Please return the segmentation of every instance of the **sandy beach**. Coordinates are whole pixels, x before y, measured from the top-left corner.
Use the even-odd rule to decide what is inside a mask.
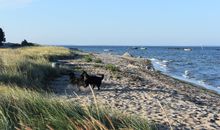
[[[123,56],[107,54],[100,54],[79,52],[80,55],[92,55],[93,58],[100,59],[103,63],[87,62],[81,58],[77,57],[75,59],[58,61],[63,63],[64,66],[69,66],[73,68],[79,68],[86,71],[90,74],[104,74],[105,76],[99,92],[97,88],[93,91],[96,97],[95,101],[107,107],[121,112],[127,114],[135,115],[147,119],[151,122],[155,122],[155,124],[160,124],[159,129],[182,129],[211,130],[220,129],[220,95],[216,93],[206,89],[172,78],[152,69],[147,70],[146,67],[147,63],[146,59],[130,57],[131,56]],[[69,79],[68,75],[63,75],[51,83],[51,88],[56,94],[60,99],[60,97],[72,102],[79,102],[83,104],[89,104],[94,103],[94,97],[89,88],[82,88],[81,92],[74,86],[69,84]],[[112,72],[104,66],[108,64],[114,64],[119,70]]]

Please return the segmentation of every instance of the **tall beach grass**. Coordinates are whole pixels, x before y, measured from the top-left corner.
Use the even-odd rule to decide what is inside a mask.
[[[51,79],[57,76],[59,70],[51,68],[51,64],[49,60],[55,57],[59,57],[71,55],[71,51],[67,49],[63,48],[53,47],[25,47],[27,48],[9,49],[0,49],[0,82],[6,84],[10,84],[25,87],[45,87],[46,83],[46,81]]]
[[[67,49],[58,47],[27,47],[29,48],[7,49],[0,49],[1,54],[0,57],[1,66],[0,71],[0,129],[3,130],[25,129],[30,130],[43,130],[47,129],[52,130],[91,130],[124,129],[150,130],[154,128],[144,119],[123,115],[118,112],[101,107],[103,106],[93,105],[83,106],[76,103],[67,101],[64,99],[57,97],[51,93],[41,92],[29,88],[37,87],[43,89],[47,83],[59,74],[58,70],[51,68],[50,60],[59,57],[63,57],[73,55],[73,52]]]
[[[0,129],[13,129],[17,128],[22,129],[33,129],[42,130],[46,129],[63,130],[77,130],[81,129],[90,130],[95,129],[99,130],[118,129],[126,128],[127,129],[148,130],[152,128],[149,125],[146,120],[125,116],[116,112],[103,110],[102,108],[97,109],[97,106],[82,106],[76,103],[68,102],[62,99],[55,98],[51,95],[47,94],[42,94],[28,90],[24,89],[17,88],[8,88],[2,86],[0,90]]]

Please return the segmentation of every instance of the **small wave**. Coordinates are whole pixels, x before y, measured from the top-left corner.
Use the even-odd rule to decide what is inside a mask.
[[[199,80],[198,83],[202,85],[206,85],[206,81],[204,80]]]
[[[151,60],[153,65],[155,69],[166,72],[167,70],[167,65],[169,61],[165,60],[161,60],[153,58],[149,59]]]
[[[154,61],[158,59],[152,58],[148,60]]]
[[[189,79],[190,77],[190,71],[189,70],[185,70],[183,75],[181,75],[185,78]]]
[[[164,63],[168,63],[170,61],[165,60],[161,61]]]

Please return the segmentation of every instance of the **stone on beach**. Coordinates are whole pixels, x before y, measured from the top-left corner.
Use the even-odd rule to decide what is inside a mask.
[[[126,52],[121,56],[126,57],[133,57],[130,53]]]

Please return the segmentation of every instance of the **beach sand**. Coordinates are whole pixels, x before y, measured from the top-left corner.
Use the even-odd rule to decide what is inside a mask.
[[[105,54],[91,54],[96,58],[101,59],[103,63],[86,62],[78,57],[74,60],[69,60],[65,63],[76,68],[80,67],[91,74],[104,74],[105,76],[99,92],[96,87],[94,91],[96,99],[95,101],[102,105],[115,110],[118,110],[123,113],[134,115],[148,119],[150,122],[154,122],[161,125],[159,129],[177,129],[205,129],[209,130],[220,129],[220,96],[214,92],[167,76],[159,72],[146,69],[145,59],[139,58],[125,57],[117,55]],[[74,102],[79,102],[83,104],[89,104],[94,103],[94,96],[88,87],[79,92],[77,87],[69,84],[69,78],[67,75],[63,75],[51,83],[51,87],[58,96],[67,100]],[[103,67],[107,64],[112,64],[118,67],[120,71],[113,72]],[[82,53],[83,55],[87,53]]]

